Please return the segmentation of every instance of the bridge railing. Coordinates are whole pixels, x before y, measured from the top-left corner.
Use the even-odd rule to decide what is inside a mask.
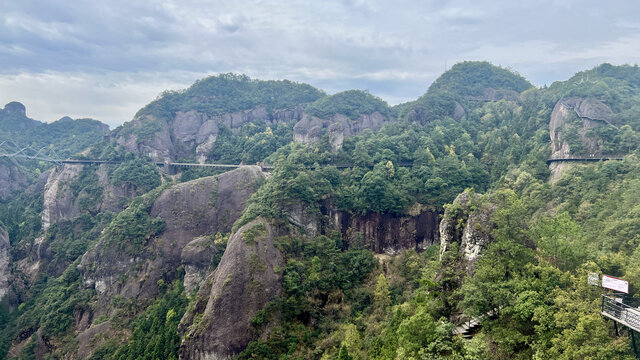
[[[622,298],[610,295],[602,295],[602,307],[601,311],[602,315],[606,316],[636,331],[640,331],[640,309],[632,307],[622,302]]]

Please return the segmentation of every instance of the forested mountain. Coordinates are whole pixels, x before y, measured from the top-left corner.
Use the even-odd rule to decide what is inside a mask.
[[[42,172],[50,168],[52,164],[46,161],[20,161],[25,160],[24,156],[38,157],[43,159],[50,158],[58,160],[67,158],[84,150],[100,140],[109,130],[107,125],[92,119],[79,119],[75,120],[65,117],[51,123],[44,123],[27,117],[25,105],[17,102],[10,102],[0,112],[0,164],[0,200],[8,198],[16,192],[26,189]]]
[[[44,173],[37,182],[33,177],[0,210],[0,296],[2,300],[0,353],[8,358],[27,359],[445,359],[634,359],[626,329],[617,336],[612,323],[599,314],[604,289],[587,284],[587,274],[593,271],[630,280],[629,303],[640,295],[640,207],[640,68],[604,64],[539,89],[515,72],[483,62],[462,62],[441,75],[418,100],[393,107],[368,92],[351,90],[329,95],[308,85],[285,81],[262,81],[231,73],[209,77],[182,91],[164,93],[107,136],[79,141],[73,145],[89,147],[79,157],[114,161],[106,164],[64,164]],[[198,168],[168,170],[172,162],[242,164],[233,171]],[[455,330],[472,318],[480,323],[471,330]]]

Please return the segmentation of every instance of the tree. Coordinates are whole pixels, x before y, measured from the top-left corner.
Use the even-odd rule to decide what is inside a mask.
[[[375,289],[374,294],[374,313],[379,316],[383,316],[386,312],[391,303],[390,293],[389,289],[385,275],[381,273],[378,278]]]

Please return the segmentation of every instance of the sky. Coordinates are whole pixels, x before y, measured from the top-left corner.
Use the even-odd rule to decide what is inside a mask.
[[[640,0],[585,1],[561,0],[520,1],[434,0],[413,1],[341,0],[306,1],[288,0],[126,0],[19,0],[0,0],[0,107],[11,101],[23,102],[29,117],[48,122],[67,116],[98,119],[114,127],[132,119],[137,110],[157,97],[162,91],[186,88],[196,80],[211,75],[228,72],[243,73],[258,79],[287,79],[310,84],[331,93],[352,89],[368,90],[393,105],[418,98],[439,75],[456,63],[467,60],[485,60],[516,71],[538,86],[567,79],[577,72],[607,62],[614,64],[638,64],[640,56]]]

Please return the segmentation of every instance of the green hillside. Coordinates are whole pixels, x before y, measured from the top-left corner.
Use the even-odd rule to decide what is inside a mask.
[[[636,306],[640,291],[640,70],[637,66],[603,64],[547,87],[535,88],[518,73],[483,62],[462,62],[445,73],[416,101],[393,108],[369,92],[351,90],[328,96],[311,86],[284,81],[261,81],[229,74],[207,78],[180,92],[167,92],[137,114],[163,116],[193,109],[212,115],[265,106],[271,110],[301,105],[308,114],[324,118],[341,113],[353,119],[376,111],[391,118],[377,133],[369,129],[346,139],[336,151],[327,134],[311,145],[293,141],[293,122],[275,124],[248,122],[234,130],[220,125],[208,159],[227,164],[266,162],[275,166],[266,176],[256,167],[237,170],[226,179],[205,177],[213,172],[190,170],[176,174],[163,173],[143,155],[128,153],[112,140],[110,150],[124,157],[125,163],[105,166],[108,177],[90,165],[59,187],[69,186],[70,202],[79,202],[75,217],[62,219],[45,230],[42,226],[43,193],[24,192],[0,208],[0,221],[9,233],[12,270],[11,296],[4,299],[0,313],[0,355],[13,351],[19,359],[78,358],[81,348],[89,359],[174,359],[193,353],[253,359],[634,359],[633,347],[626,329],[617,329],[599,313],[605,289],[587,284],[587,275],[594,272],[624,278],[632,284],[627,302]],[[612,111],[612,120],[581,134],[583,120],[569,111],[561,130],[575,152],[583,136],[598,142],[604,152],[622,154],[623,160],[565,163],[551,171],[547,161],[551,155],[550,120],[559,101],[571,98],[598,100]],[[424,230],[428,215],[438,219],[433,243],[402,245],[402,240]],[[92,122],[61,120],[49,126],[51,137],[64,131],[81,131]],[[206,338],[215,331],[232,333],[243,320],[249,324],[245,332],[226,338]],[[455,329],[474,317],[480,323],[465,337]],[[407,114],[420,106],[430,121],[411,122]],[[393,246],[379,249],[372,242],[376,235]],[[465,117],[453,120],[456,102],[465,109]],[[28,268],[38,260],[38,275],[29,278]],[[67,195],[49,198],[63,209]],[[105,273],[111,284],[98,284],[97,278]],[[213,319],[232,320],[227,330]],[[187,287],[196,276],[203,276],[197,286]],[[235,219],[229,207],[242,206]],[[248,173],[259,180],[243,182]],[[256,312],[248,308],[264,300]],[[199,265],[204,273],[193,275]]]

